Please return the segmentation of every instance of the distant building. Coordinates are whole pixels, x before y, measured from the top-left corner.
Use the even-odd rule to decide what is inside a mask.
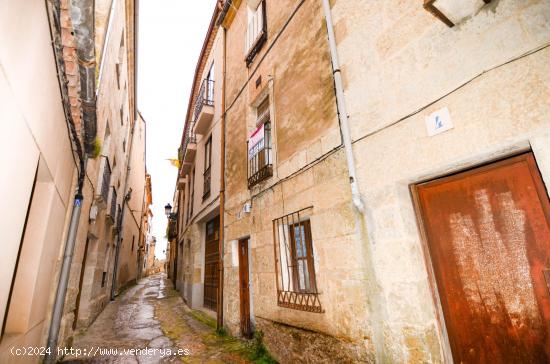
[[[216,22],[220,10],[216,8],[210,27],[205,39],[194,77],[180,152],[181,165],[174,200],[174,211],[177,218],[171,221],[173,233],[169,235],[170,247],[169,251],[171,259],[167,257],[169,268],[168,275],[174,280],[184,299],[192,308],[203,308],[214,311],[217,309],[219,277],[218,270],[220,258],[220,215],[221,137],[223,54],[224,34]]]
[[[156,239],[154,236],[150,236],[147,243],[146,248],[146,258],[145,275],[148,276],[155,273],[155,263],[157,259],[155,255]]]
[[[142,212],[143,210],[141,234],[142,244],[140,244],[140,248],[143,252],[143,256],[140,258],[140,262],[144,262],[141,267],[140,277],[149,275],[148,271],[152,265],[152,261],[154,260],[154,255],[156,238],[152,234],[152,222],[153,214],[151,208],[153,202],[152,193],[152,188],[151,175],[146,173],[146,180],[145,191]]]

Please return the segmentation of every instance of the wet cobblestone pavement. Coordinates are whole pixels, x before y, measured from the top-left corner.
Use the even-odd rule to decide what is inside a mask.
[[[204,313],[189,309],[164,276],[156,275],[144,279],[124,292],[114,301],[109,304],[87,331],[75,337],[72,347],[75,351],[79,349],[81,355],[65,356],[63,363],[181,363],[249,363],[250,352],[246,342],[227,336],[220,336],[214,331],[215,320]]]

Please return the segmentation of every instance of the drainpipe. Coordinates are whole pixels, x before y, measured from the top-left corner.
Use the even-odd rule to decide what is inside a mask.
[[[67,80],[65,74],[65,65],[62,57],[63,47],[60,36],[61,32],[60,11],[60,0],[51,2],[51,12],[52,18],[48,17],[50,24],[52,42],[60,86],[62,101],[68,126],[75,151],[79,161],[77,188],[74,200],[64,251],[64,255],[53,307],[47,342],[47,348],[44,360],[46,364],[55,363],[57,354],[57,345],[69,280],[72,261],[73,257],[83,200],[83,187],[87,164],[87,158],[83,149],[87,151],[92,151],[96,133],[95,108],[95,94],[93,98],[93,104],[89,98],[83,100],[83,107],[86,118],[84,125],[84,149],[82,145],[72,116],[68,93]],[[82,66],[81,57],[87,57],[84,63],[88,64],[90,59],[89,54],[92,54],[93,75],[82,78],[88,71],[83,72],[80,68],[81,85],[83,96],[88,98],[89,90],[94,91],[95,87],[95,66],[93,36],[93,0],[88,0],[91,4],[87,4],[87,11],[81,13],[79,8],[70,10],[80,14],[77,20],[73,19],[73,28],[79,39],[77,43],[78,47],[77,52],[80,66]],[[90,146],[85,142],[91,140]],[[50,8],[46,2],[46,10]],[[89,42],[84,41],[87,36]]]
[[[225,237],[224,230],[225,191],[225,129],[226,118],[225,109],[225,89],[226,83],[225,79],[226,71],[226,29],[222,27],[223,31],[223,45],[222,68],[222,85],[221,106],[222,114],[220,128],[221,126],[220,157],[220,224],[219,249],[219,271],[217,317],[217,329],[220,330],[223,326],[223,302],[224,280],[224,263],[223,259],[224,255],[224,241]]]
[[[349,126],[349,121],[343,88],[340,66],[338,58],[333,22],[329,0],[322,0],[327,29],[336,94],[336,98],[339,116],[341,133],[347,160],[348,171],[352,193],[352,200],[358,214],[363,215],[365,211],[365,207],[360,194],[357,182],[355,166],[352,147],[352,143]],[[368,256],[367,261],[367,276],[373,277],[367,281],[367,288],[370,299],[371,305],[370,313],[372,326],[372,341],[374,345],[375,357],[375,363],[384,363],[389,361],[384,354],[384,337],[382,324],[383,320],[383,300],[379,288],[375,282],[376,273],[372,264],[372,256],[368,244],[365,244],[365,250]],[[363,221],[359,223],[360,235],[367,237],[366,228]]]
[[[341,73],[337,50],[332,17],[329,0],[322,0],[323,2],[325,20],[326,20],[329,44],[336,95],[337,106],[340,122],[340,129],[346,156],[349,179],[351,187],[353,204],[359,213],[363,213],[365,208],[360,194],[357,182],[356,171],[352,147],[352,143],[349,125],[349,120],[345,98]]]
[[[81,185],[75,196],[67,240],[65,245],[65,249],[59,282],[57,289],[47,343],[48,349],[46,352],[45,361],[46,364],[54,363],[56,358],[58,337],[64,309],[65,299],[68,286],[71,265],[73,256],[80,216],[83,198]]]

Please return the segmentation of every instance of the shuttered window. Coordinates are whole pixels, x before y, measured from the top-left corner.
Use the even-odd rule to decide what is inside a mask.
[[[267,39],[266,9],[265,0],[263,0],[258,4],[256,8],[248,8],[248,21],[247,32],[245,42],[246,63],[249,67],[256,55],[265,43]]]

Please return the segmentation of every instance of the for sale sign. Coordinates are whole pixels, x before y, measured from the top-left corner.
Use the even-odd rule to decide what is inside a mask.
[[[252,159],[258,152],[264,149],[265,137],[264,128],[264,124],[260,125],[251,135],[248,142],[248,160]]]

